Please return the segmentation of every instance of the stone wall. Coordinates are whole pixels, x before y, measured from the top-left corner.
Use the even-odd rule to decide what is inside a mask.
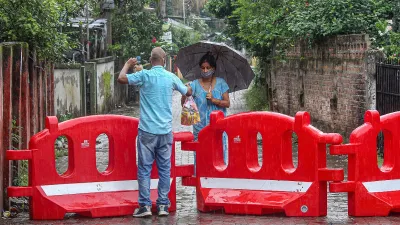
[[[286,62],[272,61],[272,70],[267,80],[271,97],[271,110],[293,116],[298,111],[309,111],[314,125],[326,132],[338,132],[346,135],[363,122],[363,116],[366,110],[375,108],[375,61],[377,53],[368,50],[370,46],[367,35],[346,35],[331,38],[321,42],[310,48],[305,44],[295,45],[287,54]]]

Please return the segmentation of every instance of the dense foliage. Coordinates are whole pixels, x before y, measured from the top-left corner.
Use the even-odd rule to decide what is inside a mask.
[[[257,0],[253,1],[243,0],[210,0],[207,4],[208,11],[220,18],[224,18],[232,24],[238,24],[237,28],[228,27],[228,33],[232,33],[236,37],[243,43],[248,44],[251,50],[255,51],[256,55],[267,56],[271,56],[272,52],[271,48],[277,44],[278,49],[289,45],[298,40],[307,40],[310,44],[325,37],[342,34],[349,34],[364,33],[369,34],[374,45],[378,47],[381,45],[384,38],[389,42],[395,39],[396,34],[389,34],[385,38],[380,31],[379,25],[385,21],[393,18],[395,12],[394,7],[398,1],[392,0],[277,0]]]
[[[237,34],[239,33],[239,27],[238,25],[239,19],[237,15],[232,13],[238,8],[236,4],[237,0],[208,0],[206,5],[205,6],[205,11],[212,14],[213,15],[217,18],[224,19],[226,24],[226,28],[224,31],[225,35],[231,38],[233,42],[233,44],[237,47],[244,44],[243,40],[239,39]]]
[[[177,55],[180,49],[198,42],[204,38],[204,33],[199,32],[198,30],[206,31],[204,30],[206,30],[208,26],[204,23],[193,23],[196,24],[196,28],[192,29],[188,29],[180,26],[169,24],[164,24],[164,28],[163,28],[165,32],[171,32],[172,38],[172,43],[160,42],[155,45],[160,46],[167,51],[168,54],[173,55]]]
[[[102,12],[100,6],[100,1],[95,0],[0,0],[0,42],[8,42],[12,41],[27,42],[32,50],[35,49],[38,53],[40,57],[52,60],[60,60],[65,52],[78,47],[82,33],[79,29],[71,28],[69,22],[72,18],[85,16],[84,10],[87,3],[89,6],[90,16],[94,18],[101,17]],[[154,45],[153,38],[159,39],[162,33],[162,21],[158,18],[154,12],[143,10],[145,5],[151,0],[115,0],[115,8],[113,12],[112,28],[113,44],[110,48],[117,55],[125,57],[130,57],[140,55],[147,57],[151,49]],[[83,29],[84,34],[87,29]]]
[[[327,37],[344,34],[358,34],[363,33],[369,35],[373,47],[383,50],[390,59],[399,59],[400,49],[400,30],[399,25],[400,17],[397,13],[400,9],[400,1],[396,0],[209,0],[206,6],[207,11],[219,18],[223,18],[228,25],[225,33],[234,37],[236,48],[244,44],[255,56],[268,59],[285,55],[285,50],[298,41],[308,42],[310,46],[314,43]],[[267,101],[268,97],[266,92],[267,88],[260,81],[266,80],[264,72],[256,76],[254,85],[249,90],[246,96],[247,105],[253,110],[262,110]],[[269,68],[268,60],[260,60],[262,68]],[[389,20],[393,20],[394,24],[389,24]]]
[[[154,37],[156,41],[159,40],[162,34],[162,20],[159,19],[155,13],[143,10],[145,5],[151,1],[145,0],[130,0],[128,1],[115,1],[116,5],[116,8],[113,13],[112,30],[113,45],[112,49],[117,55],[125,57],[134,57],[140,55],[144,59],[148,59],[151,49],[156,45],[152,41]]]
[[[187,30],[182,28],[171,26],[172,38],[174,49],[171,53],[173,54],[177,54],[180,48],[182,48],[188,46],[197,42],[201,40],[201,35],[197,32],[191,30]]]
[[[55,59],[59,59],[63,52],[75,46],[79,40],[73,40],[65,33],[61,32],[63,26],[68,22],[68,18],[79,15],[84,4],[80,1],[76,0],[0,0],[0,42],[8,42],[12,41],[27,42],[31,49],[37,49],[40,58]]]

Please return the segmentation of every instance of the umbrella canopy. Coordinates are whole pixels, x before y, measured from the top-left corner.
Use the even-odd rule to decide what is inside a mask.
[[[208,52],[209,52],[215,57],[217,66],[215,75],[224,79],[227,83],[229,87],[229,92],[239,91],[237,90],[247,89],[254,77],[254,73],[247,60],[241,53],[230,47],[222,43],[218,43],[204,41],[182,48],[178,53],[175,63],[185,78],[192,81],[201,77],[201,71],[199,64],[200,59]]]

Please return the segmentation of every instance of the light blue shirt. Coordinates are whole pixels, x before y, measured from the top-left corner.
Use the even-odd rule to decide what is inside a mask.
[[[167,71],[161,66],[155,66],[148,70],[144,70],[131,74],[127,74],[129,85],[135,85],[140,86],[140,116],[139,129],[146,132],[159,135],[171,133],[172,129],[172,95],[174,90],[178,90],[182,95],[186,95],[187,91],[187,88],[177,76]]]
[[[194,80],[190,85],[192,88],[192,95],[194,99],[200,114],[200,122],[194,125],[193,126],[193,131],[196,138],[201,129],[202,129],[209,124],[210,115],[212,111],[219,110],[223,112],[226,117],[226,108],[220,107],[214,104],[209,100],[205,99],[208,91],[204,90],[199,81],[200,80]],[[214,89],[212,90],[212,94],[215,99],[223,100],[223,94],[227,92],[230,89],[224,79],[217,77]]]

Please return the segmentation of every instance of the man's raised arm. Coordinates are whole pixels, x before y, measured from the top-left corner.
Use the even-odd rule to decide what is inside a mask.
[[[127,73],[129,69],[137,64],[137,59],[135,58],[130,58],[125,64],[122,70],[121,70],[117,81],[122,84],[128,84],[129,82],[128,83]]]

